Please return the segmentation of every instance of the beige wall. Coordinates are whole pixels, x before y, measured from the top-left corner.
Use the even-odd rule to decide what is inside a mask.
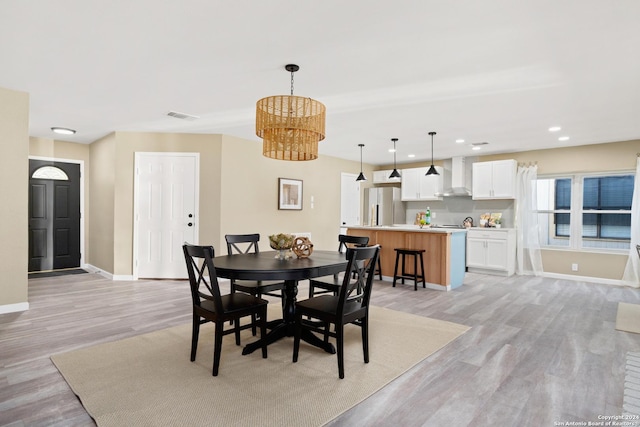
[[[89,173],[89,192],[91,196],[91,203],[89,209],[89,234],[91,238],[85,244],[90,255],[86,260],[86,262],[107,272],[114,272],[114,249],[115,181],[116,170],[115,155],[115,134],[111,134],[90,145],[90,157],[91,167]]]
[[[27,308],[28,292],[27,274],[28,270],[28,164],[29,142],[28,132],[29,118],[29,97],[27,93],[0,88],[0,149],[2,153],[0,172],[0,193],[3,202],[0,211],[0,247],[0,311],[15,311]]]
[[[220,207],[219,198],[221,152],[220,143],[222,137],[218,135],[195,134],[117,132],[114,135],[114,163],[115,167],[114,188],[113,246],[113,269],[107,270],[117,275],[131,275],[133,271],[133,248],[134,172],[135,152],[200,152],[200,210],[199,233],[200,243],[214,242],[219,233],[219,211]]]
[[[259,232],[262,236],[263,248],[268,249],[267,235],[279,232],[310,232],[317,249],[335,249],[340,217],[339,193],[341,172],[359,173],[359,163],[322,156],[314,162],[296,162],[276,161],[263,157],[260,143],[222,135],[117,132],[91,145],[92,230],[91,257],[88,262],[115,275],[131,275],[133,271],[133,197],[135,152],[200,152],[200,204],[199,239],[201,244],[212,244],[218,253],[226,253],[224,234]],[[303,179],[303,211],[281,211],[277,209],[278,177]],[[310,206],[311,196],[315,197],[314,210]]]
[[[224,234],[231,234],[257,232],[261,234],[261,248],[268,248],[268,236],[277,233],[311,232],[315,249],[335,250],[340,227],[340,198],[341,172],[358,174],[360,170],[360,163],[320,155],[315,161],[282,161],[270,159],[263,156],[261,143],[223,135],[222,152],[221,211],[221,233],[217,242],[218,247],[226,251],[224,244]],[[278,210],[278,178],[299,179],[303,181],[303,211]],[[372,177],[371,170],[367,168],[369,181]],[[315,199],[311,209],[311,197]]]

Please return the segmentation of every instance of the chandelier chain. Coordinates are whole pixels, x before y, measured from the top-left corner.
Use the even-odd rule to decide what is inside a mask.
[[[291,96],[293,96],[294,92],[294,71],[291,71]]]

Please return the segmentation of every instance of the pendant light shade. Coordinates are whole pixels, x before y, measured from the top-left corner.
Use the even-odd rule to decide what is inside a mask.
[[[401,178],[401,176],[396,167],[396,143],[398,140],[398,138],[392,138],[391,141],[393,142],[394,162],[394,168],[392,172],[389,177],[390,178]]]
[[[361,165],[360,169],[360,173],[357,178],[356,181],[366,181],[366,178],[363,173],[362,168],[362,152],[364,145],[365,144],[358,144],[358,145],[360,148],[360,161]]]
[[[436,133],[436,132],[431,131],[433,132],[428,132],[431,137],[431,165],[430,167],[425,175],[427,176],[432,175],[439,175],[439,174],[433,164],[433,138]]]
[[[306,97],[293,96],[293,73],[299,70],[299,65],[289,64],[284,68],[291,73],[291,95],[280,95],[267,97],[259,100],[256,105],[256,135],[263,139],[263,155],[272,159],[297,161],[302,160],[313,160],[318,158],[318,142],[325,138],[325,125],[326,109],[324,105],[318,101]]]

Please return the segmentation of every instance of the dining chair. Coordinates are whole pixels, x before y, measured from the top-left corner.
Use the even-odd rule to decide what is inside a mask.
[[[325,276],[318,278],[309,280],[309,298],[322,294],[330,294],[337,295],[340,288],[341,282],[339,273],[332,276]],[[337,237],[339,242],[338,252],[341,253],[345,252],[347,248],[352,247],[367,246],[369,242],[369,237],[365,236],[353,236],[341,234]]]
[[[339,378],[344,379],[344,326],[353,323],[361,328],[364,362],[369,363],[368,328],[368,322],[369,304],[375,272],[369,266],[374,265],[379,255],[379,247],[377,246],[348,248],[346,255],[348,263],[338,295],[322,295],[310,298],[296,303],[296,315],[293,356],[293,362],[297,363],[301,336],[303,327],[312,332],[320,333],[334,337],[336,340]],[[303,320],[303,316],[307,316],[310,320]],[[334,331],[331,331],[331,325],[334,325]]]
[[[230,288],[232,293],[241,292],[261,298],[264,294],[282,299],[285,286],[284,281],[256,281],[231,279]],[[238,235],[229,234],[225,235],[228,255],[252,253],[259,253],[259,246],[260,234],[255,233],[251,234],[236,234]],[[252,330],[253,335],[256,335],[255,326]]]
[[[243,293],[234,293],[221,295],[215,268],[213,263],[214,251],[213,246],[198,246],[185,243],[183,248],[188,274],[192,298],[193,313],[192,326],[192,340],[190,361],[195,361],[198,342],[200,325],[211,321],[215,324],[214,345],[214,355],[212,375],[217,377],[221,357],[222,337],[234,332],[236,345],[240,345],[240,331],[255,326],[256,321],[260,328],[261,338],[266,335],[267,301],[257,297]],[[240,319],[250,315],[252,319],[251,323],[240,326]],[[266,340],[262,347],[262,357],[267,359],[267,347]],[[224,329],[225,321],[234,321],[233,329]]]

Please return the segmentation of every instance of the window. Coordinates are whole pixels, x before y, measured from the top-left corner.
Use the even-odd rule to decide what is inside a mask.
[[[538,179],[538,213],[540,229],[540,242],[542,246],[557,247],[569,247],[575,249],[589,248],[611,250],[629,250],[630,240],[631,208],[634,185],[634,174],[608,175],[584,175],[567,177],[544,178]]]
[[[62,170],[57,167],[53,166],[43,166],[34,171],[31,178],[40,179],[63,180],[67,181],[69,179],[66,173]]]

